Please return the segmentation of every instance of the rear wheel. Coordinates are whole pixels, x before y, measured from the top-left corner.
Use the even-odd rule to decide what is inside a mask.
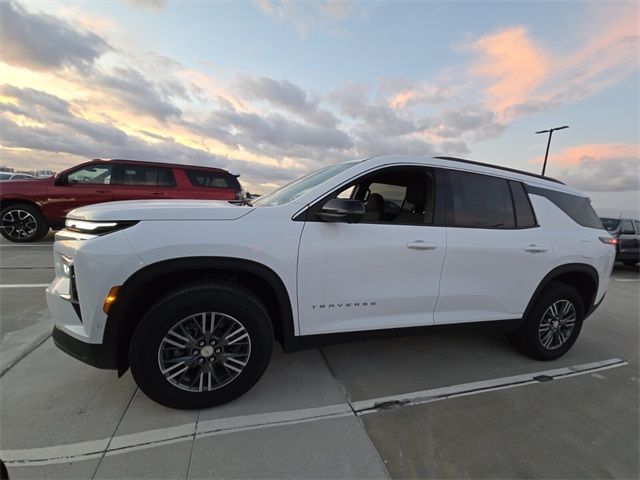
[[[272,327],[266,309],[251,292],[238,285],[220,282],[198,286],[190,286],[171,293],[150,309],[134,332],[129,353],[132,375],[143,392],[153,400],[168,407],[186,409],[206,408],[228,402],[242,395],[256,383],[264,372],[270,360],[273,341]]]
[[[572,287],[563,283],[552,283],[543,292],[524,322],[520,329],[510,336],[515,347],[522,352],[536,359],[543,360],[552,360],[560,357],[566,353],[575,342],[580,332],[584,316],[584,308],[582,299],[577,291]]]
[[[38,208],[33,205],[27,204],[14,204],[3,209],[0,213],[0,217],[2,224],[0,232],[7,239],[14,242],[31,242],[36,241],[45,236],[49,229],[49,226]]]
[[[632,260],[626,260],[622,262],[625,266],[629,266],[632,267],[637,265],[638,261]]]

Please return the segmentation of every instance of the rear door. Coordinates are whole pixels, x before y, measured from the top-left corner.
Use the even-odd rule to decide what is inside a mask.
[[[122,163],[117,165],[115,192],[115,200],[155,199],[170,198],[174,198],[174,193],[176,189],[176,183],[172,169],[167,167],[139,164],[128,164]]]
[[[439,296],[433,319],[438,324],[515,319],[521,317],[532,294],[543,277],[552,268],[553,258],[550,243],[537,224],[530,202],[522,184],[502,178],[449,169],[446,173],[446,213],[447,253],[442,273]]]

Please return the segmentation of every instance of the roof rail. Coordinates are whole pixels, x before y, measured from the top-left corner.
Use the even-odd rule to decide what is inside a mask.
[[[560,184],[564,185],[564,183],[556,179],[549,177],[533,173],[511,168],[475,161],[453,157],[442,156],[438,156],[434,158],[450,161],[460,162],[463,163],[480,166],[502,170],[523,175],[525,175],[554,182]]]

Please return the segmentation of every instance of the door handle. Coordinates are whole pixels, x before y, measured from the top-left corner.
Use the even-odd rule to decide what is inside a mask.
[[[161,196],[159,195],[164,195],[164,192],[160,191],[155,191],[151,192],[153,194],[151,195]]]
[[[523,247],[523,248],[526,252],[533,253],[542,253],[547,251],[547,248],[544,247],[539,245],[534,244],[530,244]]]
[[[437,248],[437,243],[431,242],[425,242],[421,240],[416,240],[418,241],[409,242],[406,244],[407,248],[417,250],[433,250]]]
[[[111,193],[111,190],[107,189],[97,189],[96,192],[99,193]]]

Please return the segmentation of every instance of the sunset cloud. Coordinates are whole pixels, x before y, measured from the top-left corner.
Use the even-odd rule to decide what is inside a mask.
[[[493,33],[475,40],[463,47],[476,54],[477,58],[471,68],[472,75],[487,79],[490,83],[485,87],[484,91],[491,108],[498,112],[521,102],[525,99],[530,97],[537,87],[541,85],[548,76],[551,62],[549,54],[538,44],[533,40],[526,27],[516,26]]]
[[[587,144],[570,147],[553,153],[549,160],[549,169],[550,174],[571,185],[586,191],[600,192],[609,191],[614,192],[635,191],[640,190],[640,144],[611,143],[609,144]],[[532,163],[541,163],[543,158],[537,157],[531,160]]]

